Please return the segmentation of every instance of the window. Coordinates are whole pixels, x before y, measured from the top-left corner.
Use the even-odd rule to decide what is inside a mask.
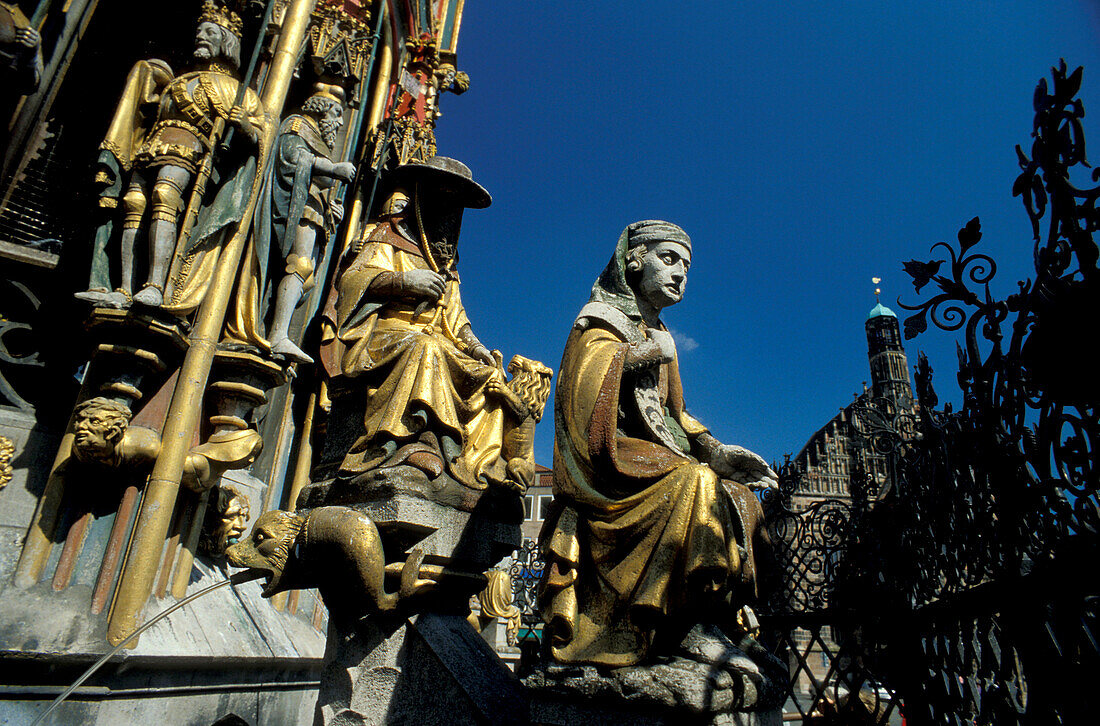
[[[525,520],[530,520],[534,519],[534,495],[529,494],[524,497],[524,516]]]
[[[549,512],[549,506],[553,498],[553,495],[540,495],[538,498],[538,508],[537,519],[540,521],[544,520]]]

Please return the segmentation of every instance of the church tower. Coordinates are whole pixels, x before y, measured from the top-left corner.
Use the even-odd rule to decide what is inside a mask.
[[[878,302],[869,312],[865,325],[868,343],[868,355],[872,379],[872,390],[875,397],[886,398],[896,401],[900,399],[912,400],[912,391],[910,383],[907,358],[902,344],[897,317],[893,311]]]

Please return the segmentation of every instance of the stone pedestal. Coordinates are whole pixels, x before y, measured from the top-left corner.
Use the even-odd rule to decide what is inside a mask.
[[[502,661],[511,671],[516,672],[522,653],[519,647],[509,644],[507,622],[499,618],[493,618],[481,631],[480,635],[498,655]]]
[[[408,606],[419,611],[464,612],[470,596],[480,592],[486,585],[484,572],[521,545],[522,505],[516,493],[497,487],[472,491],[443,475],[431,482],[420,472],[407,465],[375,470],[353,482],[327,481],[306,485],[298,499],[298,511],[332,505],[346,506],[360,511],[372,520],[378,528],[386,554],[388,590],[395,591],[404,561],[416,551],[424,556],[418,577],[436,582],[434,587]]]
[[[653,655],[638,665],[611,668],[582,664],[539,663],[524,680],[530,702],[531,723],[559,726],[586,726],[591,723],[696,726],[779,726],[781,720],[780,706],[788,676],[786,666],[745,633],[736,644],[715,624],[696,624],[674,651]]]
[[[321,681],[315,725],[334,726],[359,726],[387,724],[521,724],[527,722],[526,703],[520,683],[462,616],[427,613],[406,618],[371,617],[350,628],[331,627]]]
[[[704,715],[688,711],[664,713],[648,708],[621,704],[559,699],[540,692],[540,694],[531,694],[530,709],[530,723],[534,726],[644,726],[782,726],[782,716],[779,709],[755,712],[741,712]]]

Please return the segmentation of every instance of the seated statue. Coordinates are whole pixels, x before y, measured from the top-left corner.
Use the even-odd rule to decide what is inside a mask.
[[[621,234],[610,262],[600,275],[566,342],[555,399],[554,500],[540,537],[546,563],[539,599],[550,654],[557,663],[615,668],[652,664],[657,656],[679,656],[688,661],[709,663],[701,669],[729,667],[733,655],[762,650],[749,636],[755,618],[746,606],[756,592],[756,561],[764,536],[761,505],[752,490],[776,486],[776,476],[762,458],[738,446],[721,444],[686,411],[674,342],[659,316],[663,308],[681,301],[693,253],[689,236],[677,226],[660,220],[631,223]],[[783,666],[769,656],[764,667],[782,676]]]
[[[443,475],[470,490],[482,490],[492,484],[520,490],[529,483],[523,462],[533,463],[530,435],[523,435],[531,419],[540,417],[548,390],[549,368],[520,358],[511,367],[516,376],[508,383],[500,360],[474,335],[460,296],[458,275],[454,268],[463,208],[487,208],[492,198],[473,180],[468,167],[454,160],[437,156],[426,162],[409,163],[394,170],[394,188],[379,223],[366,226],[343,263],[330,312],[336,332],[323,351],[328,369],[360,382],[366,400],[361,432],[344,458],[336,479],[346,482],[381,468],[404,466],[430,481]]]

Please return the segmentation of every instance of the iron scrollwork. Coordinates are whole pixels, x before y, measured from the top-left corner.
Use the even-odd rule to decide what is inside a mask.
[[[521,610],[523,624],[530,627],[541,622],[536,603],[538,586],[545,565],[537,540],[525,539],[521,547],[514,553],[509,570],[513,591],[513,604]]]
[[[43,368],[44,364],[40,359],[31,322],[41,306],[41,301],[27,285],[15,280],[6,280],[5,309],[12,318],[0,313],[0,401],[29,412],[34,410],[34,405],[20,394],[18,380],[27,372]],[[11,312],[21,310],[23,315]]]
[[[936,292],[914,305],[898,303],[912,314],[904,321],[907,339],[926,331],[928,319],[945,332],[962,330],[957,378],[963,396],[959,409],[938,411],[930,364],[922,357],[916,369],[920,441],[896,460],[896,505],[869,517],[857,539],[875,538],[881,554],[878,571],[892,573],[875,595],[909,614],[916,637],[899,632],[881,634],[893,650],[886,667],[903,687],[909,720],[920,723],[1072,723],[1089,711],[1082,692],[1072,687],[1079,672],[1094,672],[1100,664],[1095,638],[1097,586],[1076,569],[1100,550],[1100,504],[1096,463],[1098,384],[1087,349],[1100,305],[1098,249],[1093,237],[1100,224],[1095,205],[1100,186],[1081,188],[1074,180],[1100,180],[1098,172],[1086,173],[1082,102],[1075,97],[1081,82],[1081,68],[1069,73],[1064,62],[1036,88],[1031,155],[1016,147],[1021,171],[1013,186],[1030,218],[1034,242],[1035,275],[1002,300],[989,289],[998,267],[990,256],[973,250],[981,239],[980,221],[974,218],[958,232],[958,246],[936,243],[945,258],[905,263],[917,293],[928,286]],[[896,657],[904,650],[913,660],[907,667]]]
[[[994,724],[1073,723],[1088,721],[1092,710],[1083,673],[1100,672],[1098,588],[1080,568],[1100,555],[1100,479],[1097,468],[1099,382],[1089,347],[1100,306],[1100,251],[1092,236],[1099,228],[1100,171],[1086,172],[1080,68],[1070,74],[1064,62],[1036,88],[1031,153],[1016,148],[1021,171],[1012,189],[1030,216],[1035,274],[1002,300],[991,291],[998,264],[979,247],[983,233],[976,217],[959,230],[957,245],[940,242],[931,248],[938,258],[904,263],[921,301],[899,305],[910,313],[903,323],[907,340],[934,327],[960,334],[957,377],[962,403],[940,406],[928,360],[920,355],[915,372],[917,405],[866,400],[853,407],[848,434],[856,452],[850,467],[850,500],[819,500],[798,511],[790,505],[801,474],[788,462],[781,470],[781,490],[769,500],[773,540],[786,577],[763,615],[792,662],[792,698],[799,711],[816,723],[849,723],[838,709],[841,685],[863,698],[867,691],[897,693],[908,724]],[[886,459],[885,478],[879,483],[861,464],[873,455]],[[812,674],[809,664],[818,655],[830,665],[824,673]]]

